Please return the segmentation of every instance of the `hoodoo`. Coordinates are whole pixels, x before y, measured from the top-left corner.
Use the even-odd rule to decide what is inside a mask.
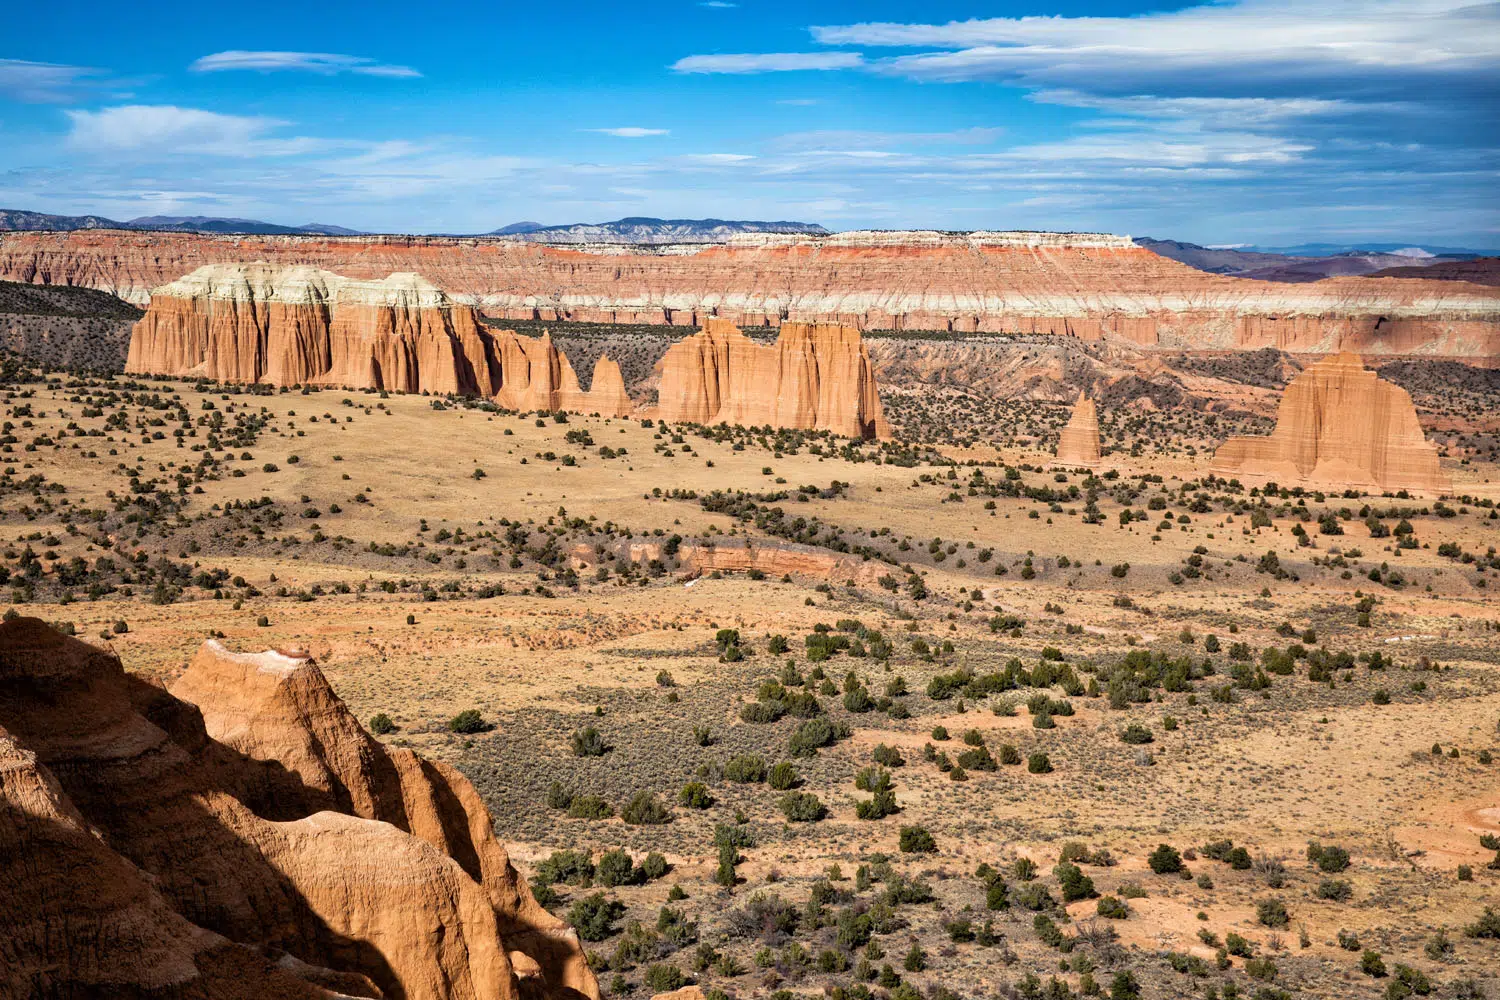
[[[783,323],[775,345],[758,345],[728,320],[708,319],[701,330],[670,347],[660,363],[659,413],[665,420],[711,424],[720,422],[781,428],[825,430],[851,438],[889,438],[889,429],[881,410],[873,369],[858,330],[847,326]]]
[[[596,384],[603,389],[599,400],[581,390],[571,365],[545,334],[537,339],[487,329],[470,306],[456,302],[417,274],[399,273],[377,280],[357,280],[308,266],[284,267],[263,263],[206,265],[152,292],[150,307],[132,331],[126,371],[143,374],[198,375],[220,381],[291,385],[317,385],[493,397],[505,407],[523,410],[573,410],[623,416],[630,408],[617,367],[596,366]]]
[[[1426,440],[1408,392],[1365,369],[1358,355],[1343,353],[1311,365],[1289,384],[1278,411],[1276,428],[1269,437],[1231,437],[1214,455],[1210,470],[1218,475],[1324,489],[1408,490],[1437,494],[1451,489],[1451,478],[1441,470],[1436,448]]]
[[[1095,403],[1081,390],[1073,407],[1069,421],[1061,433],[1054,464],[1060,466],[1077,466],[1093,468],[1099,464],[1101,457],[1097,412]]]
[[[538,905],[491,830],[490,817],[467,779],[445,766],[367,736],[311,660],[297,653],[236,654],[208,642],[170,693],[126,673],[115,655],[59,633],[38,618],[0,622],[0,932],[0,996],[108,996],[325,998],[331,995],[405,997],[409,1000],[581,1000],[599,995],[574,933]]]

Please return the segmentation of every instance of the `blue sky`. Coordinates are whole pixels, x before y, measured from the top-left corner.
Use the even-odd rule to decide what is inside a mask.
[[[228,215],[399,232],[483,231],[524,219],[556,224],[633,215],[811,220],[836,228],[1024,228],[1110,231],[1213,243],[1390,240],[1496,247],[1500,238],[1500,4],[1447,0],[1230,0],[1209,4],[807,2],[539,3],[258,3],[238,17],[202,2],[16,4],[0,37],[0,207],[127,218],[149,214]]]

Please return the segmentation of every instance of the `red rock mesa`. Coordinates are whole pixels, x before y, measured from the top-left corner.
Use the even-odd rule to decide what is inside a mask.
[[[1091,468],[1097,467],[1101,460],[1098,422],[1096,406],[1093,400],[1088,398],[1085,392],[1080,391],[1068,423],[1061,433],[1054,464],[1060,466],[1079,466]]]
[[[126,673],[115,655],[61,634],[34,617],[0,623],[0,996],[97,996],[298,1000],[343,995],[437,1000],[596,999],[599,992],[573,932],[538,906],[493,834],[488,813],[467,780],[447,766],[381,744],[364,733],[310,659],[281,653],[235,654],[208,642],[170,693]]]
[[[497,238],[240,236],[88,230],[63,233],[0,233],[0,279],[101,288],[143,305],[152,289],[208,264],[268,261],[282,267],[305,265],[364,280],[382,279],[393,272],[418,272],[457,301],[499,318],[700,325],[708,318],[724,318],[743,326],[776,326],[784,321],[840,324],[872,329],[1045,333],[1121,340],[1164,350],[1278,349],[1320,355],[1347,349],[1367,355],[1419,354],[1491,363],[1500,355],[1500,287],[1428,279],[1338,278],[1293,285],[1209,275],[1155,254],[1124,237],[1089,234],[870,232],[814,236],[744,235],[718,245],[552,247]]]
[[[536,339],[486,329],[470,306],[455,303],[442,291],[414,273],[397,273],[378,280],[357,280],[308,266],[284,267],[263,263],[206,265],[153,291],[149,309],[133,329],[126,369],[134,373],[197,375],[220,381],[262,383],[282,386],[303,384],[486,396],[518,410],[575,410],[621,417],[630,411],[618,367],[604,358],[595,368],[597,397],[581,390],[572,367],[546,336]]]
[[[783,323],[775,345],[758,345],[730,321],[709,319],[700,331],[671,346],[658,365],[661,374],[658,411],[664,420],[710,424],[724,422],[749,426],[824,430],[851,438],[889,438],[889,429],[883,416],[871,364],[858,331],[848,326]]]
[[[1365,369],[1358,355],[1343,353],[1311,365],[1288,385],[1278,411],[1276,429],[1267,437],[1231,437],[1214,455],[1210,469],[1217,475],[1334,490],[1350,488],[1380,491],[1408,490],[1438,494],[1452,489],[1450,477],[1441,470],[1436,448],[1426,441],[1408,392]]]

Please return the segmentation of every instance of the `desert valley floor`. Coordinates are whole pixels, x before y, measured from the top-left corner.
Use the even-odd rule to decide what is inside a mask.
[[[161,378],[43,373],[10,361],[4,371],[0,543],[10,606],[117,653],[129,672],[169,684],[210,636],[234,651],[305,648],[355,714],[384,740],[451,763],[473,781],[539,901],[577,926],[603,993],[644,997],[692,981],[710,996],[1145,997],[1500,995],[1500,605],[1496,387],[1485,371],[1459,396],[1447,371],[1410,364],[1407,382],[1455,484],[1448,499],[1257,490],[1207,476],[1209,454],[1229,432],[1265,433],[1281,381],[1201,359],[1179,379],[1235,402],[1220,412],[1154,403],[1149,388],[1100,411],[1106,455],[1097,471],[1049,467],[1068,396],[1002,403],[971,385],[893,378],[883,394],[896,441],[864,444],[817,434],[503,411],[468,399],[336,390],[268,391]],[[917,368],[954,345],[939,338],[881,364]],[[1061,340],[1013,346],[1034,369]]]

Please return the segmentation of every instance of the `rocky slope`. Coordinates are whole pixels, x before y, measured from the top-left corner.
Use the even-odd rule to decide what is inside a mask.
[[[670,347],[660,362],[659,414],[669,421],[824,430],[854,439],[891,436],[883,417],[872,365],[857,329],[843,326],[784,323],[775,345],[758,345],[729,321],[709,319],[700,332],[689,336]]]
[[[1364,368],[1357,355],[1341,354],[1309,366],[1287,386],[1273,434],[1265,437],[1231,437],[1214,455],[1211,472],[1254,482],[1270,480],[1284,486],[1303,486],[1328,490],[1357,489],[1377,491],[1409,490],[1424,493],[1442,493],[1451,489],[1451,479],[1441,470],[1436,448],[1426,440],[1409,393]]]
[[[0,282],[0,351],[12,353],[49,366],[119,372],[124,366],[132,324],[142,316],[142,311],[113,296],[90,289],[27,285],[14,282]]]
[[[91,230],[66,233],[0,233],[0,279],[102,288],[135,303],[146,303],[150,290],[209,263],[258,261],[325,268],[362,281],[407,271],[493,317],[698,326],[707,318],[723,318],[749,326],[777,326],[784,320],[843,324],[868,329],[1045,333],[1128,341],[1151,349],[1202,350],[1278,349],[1316,355],[1348,349],[1369,355],[1410,355],[1488,360],[1500,355],[1500,290],[1462,282],[1395,279],[1338,278],[1292,286],[1209,275],[1161,257],[1123,237],[1024,233],[842,233],[824,237],[758,234],[731,237],[723,243],[640,247],[580,244],[569,249],[500,238],[223,236]]]
[[[574,410],[622,415],[629,410],[618,368],[602,357],[595,367],[597,398],[581,389],[571,365],[546,336],[535,340],[506,331],[492,332],[478,320],[472,307],[452,302],[447,295],[414,273],[394,274],[379,280],[357,280],[307,266],[282,267],[261,263],[207,265],[154,290],[149,309],[133,329],[126,367],[127,372],[201,376],[225,382],[259,382],[284,386],[304,384],[487,396],[518,410]]]
[[[381,745],[363,732],[308,657],[294,652],[235,654],[209,642],[169,693],[125,673],[114,655],[58,633],[38,619],[19,618],[0,624],[0,996],[309,998],[345,995],[436,1000],[598,997],[574,934],[538,907],[492,833],[488,815],[467,780],[448,768]]]

